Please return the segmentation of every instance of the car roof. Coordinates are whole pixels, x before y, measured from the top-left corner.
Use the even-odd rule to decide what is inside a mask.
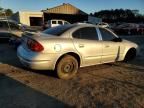
[[[89,26],[90,27],[99,27],[97,25],[85,23],[77,23],[75,24],[71,24],[73,25],[83,27]]]

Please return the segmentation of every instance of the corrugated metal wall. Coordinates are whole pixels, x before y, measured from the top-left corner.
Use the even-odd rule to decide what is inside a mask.
[[[83,21],[87,21],[88,19],[88,15],[79,15],[65,14],[58,14],[48,13],[44,13],[44,21],[47,21],[53,19],[60,19],[65,20],[71,23],[74,23]]]
[[[88,19],[88,14],[84,12],[70,4],[67,4],[63,3],[65,4],[52,8],[42,11],[44,12],[44,21],[47,21],[53,19],[60,19],[65,20],[71,23],[73,23],[83,21],[87,21]]]
[[[72,15],[76,14],[87,15],[87,14],[79,9],[78,9],[70,4],[67,4],[63,3],[65,4],[52,8],[49,9],[44,11],[46,13],[52,13],[65,14],[74,14]]]

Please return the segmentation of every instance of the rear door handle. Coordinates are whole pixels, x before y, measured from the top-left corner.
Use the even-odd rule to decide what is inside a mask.
[[[107,48],[111,46],[107,45],[105,47]]]

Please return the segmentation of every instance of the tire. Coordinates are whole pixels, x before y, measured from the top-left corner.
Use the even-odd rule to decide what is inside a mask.
[[[68,80],[66,79],[70,79],[74,77],[78,70],[79,65],[78,67],[78,62],[76,58],[70,55],[67,55],[65,56],[61,59],[60,60],[58,63],[56,67],[56,70],[58,78]]]
[[[124,62],[127,62],[133,60],[136,56],[136,49],[130,49],[126,54],[125,59],[124,57]]]

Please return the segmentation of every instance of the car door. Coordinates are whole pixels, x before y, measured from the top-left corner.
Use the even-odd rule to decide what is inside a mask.
[[[102,63],[113,62],[118,60],[120,56],[123,49],[121,46],[122,46],[121,43],[122,42],[117,41],[113,41],[119,37],[116,37],[112,32],[105,28],[99,28],[100,33],[102,38]]]
[[[96,28],[94,27],[83,27],[81,28],[80,28],[76,30],[72,33],[74,44],[75,47],[77,51],[78,51],[82,58],[82,65],[85,66],[93,65],[101,63],[102,47],[101,41],[99,41],[99,39]]]

